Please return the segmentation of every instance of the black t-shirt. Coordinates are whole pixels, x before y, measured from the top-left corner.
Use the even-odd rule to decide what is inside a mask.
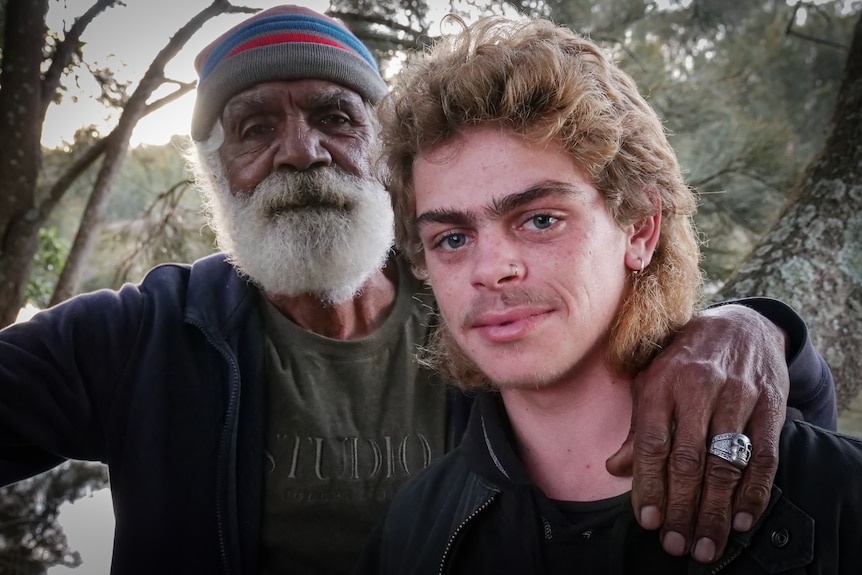
[[[678,557],[669,561],[659,542],[659,531],[643,532],[635,527],[631,509],[630,492],[612,498],[589,502],[568,502],[539,498],[538,505],[544,527],[544,539],[543,554],[547,575],[571,575],[576,574],[605,575],[615,571],[640,575],[668,575],[687,572],[688,557]],[[619,555],[620,551],[635,543],[630,537],[632,528],[638,541],[636,553],[626,553]],[[660,557],[662,568],[655,567]]]
[[[625,494],[612,498],[589,502],[569,502],[539,498],[538,504],[544,528],[544,546],[543,553],[548,574],[553,575],[561,574],[586,573],[598,575],[609,572],[609,563],[608,558],[611,551],[612,532],[617,519],[624,511],[624,505],[629,505],[630,497]]]

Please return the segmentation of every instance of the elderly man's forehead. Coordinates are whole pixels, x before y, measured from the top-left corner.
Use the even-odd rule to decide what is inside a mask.
[[[250,106],[262,105],[282,98],[286,93],[290,93],[290,97],[295,101],[315,107],[333,107],[341,109],[353,109],[363,107],[364,103],[362,96],[349,88],[331,82],[320,80],[261,83],[251,87],[231,97],[225,105],[225,111],[228,112],[235,108],[244,108]]]

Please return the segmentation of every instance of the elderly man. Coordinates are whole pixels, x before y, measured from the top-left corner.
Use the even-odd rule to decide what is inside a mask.
[[[397,244],[430,279],[443,322],[428,359],[468,390],[488,390],[476,400],[462,444],[409,481],[394,498],[364,570],[370,575],[503,574],[680,574],[859,573],[862,568],[862,441],[839,436],[809,424],[788,420],[781,438],[781,465],[767,510],[754,530],[734,534],[726,549],[705,538],[697,541],[693,555],[713,563],[707,567],[664,553],[656,534],[637,527],[628,498],[632,478],[611,476],[603,463],[626,435],[633,405],[632,378],[691,316],[700,284],[698,241],[690,220],[696,204],[655,113],[638,93],[635,83],[590,41],[548,21],[489,19],[471,24],[407,67],[383,116],[383,137],[398,228]],[[753,446],[741,428],[713,428],[709,458],[745,469]]]
[[[414,361],[414,351],[428,339],[434,302],[427,289],[392,250],[393,216],[386,191],[372,173],[379,146],[375,106],[388,91],[368,50],[339,22],[299,6],[282,6],[259,13],[214,40],[196,60],[200,78],[192,127],[194,167],[223,253],[186,265],[157,266],[137,285],[82,295],[0,333],[0,484],[19,480],[71,458],[105,461],[109,465],[116,520],[113,573],[342,573],[350,571],[380,508],[405,480],[459,443],[471,399]],[[766,502],[761,489],[775,474],[774,450],[788,394],[784,339],[787,335],[791,402],[817,420],[834,425],[834,389],[798,317],[781,304],[762,299],[750,303],[765,315],[731,304],[696,317],[642,377],[651,394],[638,409],[634,437],[609,465],[624,476],[633,464],[641,521],[649,528],[662,528],[669,550],[682,554],[696,535],[724,542],[730,526],[731,502],[738,521],[756,520]],[[758,449],[744,478],[722,474],[721,463],[704,462],[706,434],[709,427],[749,429]],[[716,352],[731,344],[742,353],[732,358]],[[694,411],[699,417],[679,419],[674,414]],[[704,499],[696,511],[705,475]]]

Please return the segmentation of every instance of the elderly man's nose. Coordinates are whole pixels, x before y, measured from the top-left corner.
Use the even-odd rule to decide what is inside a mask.
[[[332,160],[331,156],[322,143],[319,133],[303,123],[289,123],[283,130],[278,145],[278,149],[273,159],[274,163],[273,170],[288,168],[298,171],[302,171],[329,166]]]

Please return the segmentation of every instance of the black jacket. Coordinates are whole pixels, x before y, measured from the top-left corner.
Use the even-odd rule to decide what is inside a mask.
[[[116,523],[112,572],[121,575],[191,573],[234,575],[257,573],[263,474],[263,328],[256,289],[238,276],[219,254],[188,265],[162,265],[150,271],[141,284],[79,296],[37,315],[32,321],[0,330],[0,485],[5,485],[46,470],[69,458],[106,462],[109,468]],[[780,302],[754,299],[752,305],[787,330],[796,350],[791,365],[791,402],[809,417],[820,417],[835,426],[835,399],[831,379],[821,378],[821,363],[798,316]],[[470,399],[458,393],[450,406],[450,421],[458,438],[467,423]]]
[[[358,572],[365,575],[498,574],[593,573],[582,566],[568,565],[555,571],[543,555],[544,540],[554,537],[541,511],[541,491],[531,482],[511,446],[510,431],[502,405],[492,394],[478,398],[461,445],[405,484],[393,500],[365,553]],[[671,557],[663,552],[656,532],[645,531],[636,524],[629,499],[624,500],[613,526],[604,574],[640,574],[709,573],[757,575],[774,573],[852,575],[862,573],[862,440],[841,436],[800,421],[788,421],[783,429],[780,446],[780,463],[767,512],[749,533],[733,533],[723,557],[706,566],[686,558]]]

